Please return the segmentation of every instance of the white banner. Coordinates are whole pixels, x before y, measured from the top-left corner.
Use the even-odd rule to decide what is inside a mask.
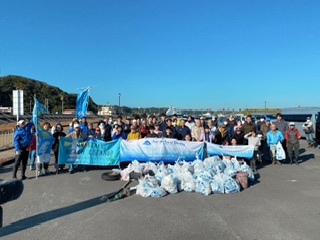
[[[254,146],[250,145],[241,145],[231,146],[229,145],[225,146],[209,143],[207,143],[207,154],[210,156],[216,156],[214,155],[223,156],[231,156],[247,158],[249,159],[252,158],[254,150]]]
[[[202,160],[203,156],[204,142],[191,142],[181,141],[173,139],[161,138],[144,138],[146,139],[132,140],[128,141],[124,140],[121,141],[120,154],[120,160],[121,162],[137,160],[140,161],[155,161],[174,162],[178,160],[192,161],[198,158]]]

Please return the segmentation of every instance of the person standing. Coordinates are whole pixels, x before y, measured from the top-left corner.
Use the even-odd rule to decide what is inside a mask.
[[[311,148],[309,147],[315,146],[314,141],[313,135],[314,131],[313,124],[309,116],[306,121],[303,125],[303,130],[305,133],[306,139],[308,143],[308,147]]]
[[[260,148],[262,153],[262,160],[269,160],[270,158],[270,152],[267,146],[266,141],[267,134],[270,130],[271,123],[271,119],[267,117],[265,120],[265,122],[261,124],[260,129],[260,131],[262,135],[261,144]]]
[[[280,140],[281,144],[284,140],[284,137],[281,131],[277,130],[275,124],[273,124],[270,126],[270,130],[267,134],[267,146],[270,148],[272,160],[273,164],[282,164],[276,158],[276,154],[277,144]]]
[[[131,128],[131,130],[129,134],[127,135],[127,139],[125,140],[137,140],[141,138],[141,134],[138,132],[136,127],[132,125],[130,128]]]
[[[288,154],[290,159],[290,163],[293,164],[293,159],[295,163],[297,165],[298,165],[298,161],[299,153],[300,146],[299,141],[301,137],[299,130],[295,127],[295,123],[294,122],[290,122],[289,127],[285,134],[285,137],[287,145]],[[294,156],[293,154],[294,152]]]
[[[177,136],[178,140],[184,140],[186,135],[186,134],[190,133],[188,134],[191,134],[191,132],[190,128],[185,125],[185,121],[186,120],[182,119],[180,121],[180,126],[178,126],[176,127],[177,131]]]
[[[205,130],[204,129],[201,125],[200,119],[198,117],[195,121],[195,125],[196,126],[192,127],[191,132],[191,134],[193,141],[200,141],[200,137],[201,133]]]
[[[31,129],[33,125],[32,119],[29,123],[24,122],[26,121],[22,119],[17,122],[17,126],[14,133],[14,137],[13,142],[15,150],[15,161],[13,167],[13,178],[17,178],[17,172],[21,162],[22,162],[21,173],[21,179],[24,180],[28,178],[25,175],[28,159],[28,157],[29,153],[27,149],[30,144],[31,144],[33,135],[32,137]]]
[[[40,156],[37,156],[38,164],[38,176],[40,176],[46,174],[50,174],[49,168],[49,164],[51,157],[51,156],[50,152],[48,153],[43,152]],[[46,133],[49,134],[52,139],[53,137],[50,130],[51,126],[49,122],[44,122],[43,125],[43,130],[48,132]],[[44,169],[44,173],[42,172],[42,168]],[[50,150],[52,149],[52,146],[50,146]]]
[[[253,131],[245,135],[244,138],[248,140],[248,145],[250,145],[254,146],[254,153],[252,158],[250,161],[250,166],[254,173],[257,173],[256,165],[256,161],[260,160],[259,159],[259,153],[260,155],[259,147],[261,144],[261,136],[258,136],[255,129]]]
[[[52,147],[52,149],[54,153],[55,160],[54,164],[56,171],[57,174],[60,167],[61,172],[62,171],[65,165],[64,164],[58,165],[59,146],[60,139],[61,137],[65,137],[66,135],[63,130],[63,127],[60,123],[55,126],[56,131],[53,135],[54,141]]]
[[[276,120],[275,125],[277,129],[278,130],[282,133],[283,137],[288,129],[288,125],[286,121],[282,118],[282,114],[280,113],[279,112],[276,116],[277,118],[277,122]],[[287,153],[287,146],[285,138],[283,142],[282,141],[282,146],[285,152]]]
[[[66,138],[78,139],[82,138],[86,138],[88,136],[83,132],[81,132],[80,127],[78,123],[75,123],[73,126],[74,131],[70,133],[67,136],[66,134]],[[74,168],[73,164],[70,164],[69,168],[69,172],[70,174],[74,173]]]

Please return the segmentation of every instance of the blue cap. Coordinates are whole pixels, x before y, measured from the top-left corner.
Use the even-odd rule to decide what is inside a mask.
[[[268,117],[264,120],[268,121],[272,120]]]

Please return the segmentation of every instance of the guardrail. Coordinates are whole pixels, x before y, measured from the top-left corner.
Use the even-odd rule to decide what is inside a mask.
[[[14,132],[12,131],[2,131],[4,132],[0,132],[0,150],[5,150],[13,147],[13,136]]]

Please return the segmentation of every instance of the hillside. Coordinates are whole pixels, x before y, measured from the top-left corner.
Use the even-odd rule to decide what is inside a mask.
[[[64,109],[69,109],[67,108],[75,109],[77,94],[75,93],[67,93],[61,90],[60,88],[52,86],[46,83],[39,81],[19,76],[9,75],[4,77],[0,77],[0,106],[7,107],[12,107],[12,90],[24,90],[24,112],[30,112],[30,100],[33,107],[33,96],[36,95],[36,98],[43,104],[45,104],[45,99],[48,98],[48,108],[49,112],[53,113],[57,112],[61,112],[62,104],[61,98],[63,97],[64,105]],[[90,96],[88,107],[88,111],[93,111],[91,112],[97,113],[99,107],[93,101]]]

